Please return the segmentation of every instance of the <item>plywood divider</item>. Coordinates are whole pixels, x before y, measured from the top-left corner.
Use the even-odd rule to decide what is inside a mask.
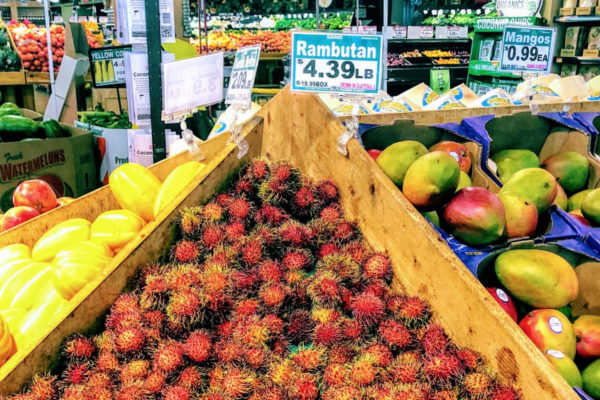
[[[220,184],[227,171],[233,171],[241,161],[237,159],[237,151],[235,145],[230,144],[226,145],[227,135],[222,135],[199,146],[206,157],[206,166],[182,192],[155,220],[148,223],[137,237],[115,256],[102,274],[76,294],[71,301],[72,306],[67,309],[53,321],[49,321],[46,328],[33,333],[28,348],[21,349],[0,368],[0,395],[7,395],[20,390],[34,374],[46,372],[58,354],[58,350],[63,340],[73,332],[86,332],[98,318],[103,315],[114,302],[141,265],[156,261],[163,255],[166,243],[170,241],[174,233],[174,221],[181,207],[197,204],[209,198]],[[55,210],[0,235],[0,246],[21,241],[31,242],[44,233],[47,228],[67,219],[77,217],[88,218],[110,209],[119,208],[108,187],[104,187],[83,197],[68,205]],[[190,160],[201,158],[200,154],[192,155],[186,152],[155,165],[151,169],[162,180],[178,165]],[[250,143],[250,157],[260,156],[261,140],[261,120],[257,117],[245,126],[244,130]]]
[[[365,237],[375,249],[386,249],[394,265],[394,286],[410,294],[422,296],[430,302],[437,319],[459,346],[467,346],[481,352],[503,379],[512,382],[522,390],[523,398],[530,400],[549,399],[574,400],[578,397],[542,354],[498,305],[483,287],[382,171],[377,166],[355,139],[348,143],[349,157],[344,157],[336,151],[337,138],[344,129],[319,99],[313,96],[292,95],[287,90],[283,96],[294,96],[293,111],[295,126],[292,136],[292,161],[313,177],[333,179],[339,187],[343,209],[348,217],[357,221]],[[277,160],[278,154],[273,152],[273,157]]]

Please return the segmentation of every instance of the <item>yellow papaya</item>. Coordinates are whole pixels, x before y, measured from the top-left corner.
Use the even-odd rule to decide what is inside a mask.
[[[16,260],[25,259],[31,259],[31,252],[30,248],[26,245],[22,244],[14,244],[6,246],[0,250],[0,260],[5,264]]]
[[[46,232],[37,242],[34,246],[32,252],[33,259],[37,261],[51,262],[58,252],[68,246],[82,241],[89,240],[91,223],[83,218],[76,218],[62,222]]]
[[[91,239],[105,244],[111,249],[119,248],[130,242],[141,230],[145,226],[145,221],[134,212],[127,210],[111,210],[102,214],[92,223],[91,230]]]
[[[198,174],[205,166],[205,164],[195,161],[190,161],[175,168],[167,177],[162,185],[154,206],[154,218],[170,203],[178,196],[181,192]]]
[[[161,188],[161,182],[150,170],[138,164],[130,163],[126,163],[114,170],[109,177],[109,184],[111,191],[122,208],[128,210],[132,211],[147,221],[153,220],[153,209],[156,198]]]

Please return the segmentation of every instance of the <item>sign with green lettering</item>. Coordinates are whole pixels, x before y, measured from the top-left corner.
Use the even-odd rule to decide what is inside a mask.
[[[556,32],[555,28],[541,27],[506,26],[503,35],[503,44],[500,70],[507,72],[526,72],[547,74],[551,70],[556,36]]]

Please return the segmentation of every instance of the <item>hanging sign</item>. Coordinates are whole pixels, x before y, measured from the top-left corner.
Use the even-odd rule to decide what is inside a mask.
[[[513,26],[505,26],[502,43],[503,43],[500,67],[500,70],[506,72],[523,72],[540,73],[545,74],[550,72],[552,65],[556,35],[556,31],[554,28],[542,27],[535,27]]]
[[[527,17],[536,16],[539,12],[543,4],[543,0],[496,0],[496,8],[500,15],[506,17]]]
[[[382,35],[365,35],[294,32],[292,38],[292,91],[361,94],[375,94],[379,92],[380,84],[382,45]]]
[[[260,57],[261,45],[254,45],[241,48],[237,51],[230,78],[226,96],[226,104],[248,104],[251,102],[252,90]]]
[[[131,46],[120,46],[116,47],[112,47],[92,49],[89,50],[89,56],[91,68],[93,85],[95,88],[118,87],[124,87],[126,82],[126,76],[124,56],[125,53],[131,52]]]
[[[223,88],[224,52],[215,53],[162,64],[163,106],[164,113],[168,116],[196,109],[201,106],[214,104],[223,101]]]

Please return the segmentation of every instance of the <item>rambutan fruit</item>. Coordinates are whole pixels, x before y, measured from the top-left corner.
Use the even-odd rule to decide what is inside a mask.
[[[222,391],[216,390],[215,390],[211,388],[199,397],[200,400],[230,400]]]
[[[189,208],[184,208],[181,212],[178,219],[178,225],[182,234],[184,238],[195,240],[199,238],[199,234],[201,230],[202,224],[202,211],[203,211],[201,207],[191,207]]]
[[[382,300],[370,293],[362,293],[353,297],[351,301],[351,310],[354,317],[362,324],[366,326],[371,326],[379,323],[385,312],[385,306]]]
[[[86,383],[90,373],[90,366],[86,363],[74,363],[69,365],[63,373],[62,378],[62,382],[68,385],[82,385]]]
[[[169,289],[169,284],[164,276],[160,275],[151,275],[146,278],[145,285],[140,296],[140,303],[144,309],[149,309],[162,308]]]
[[[341,243],[346,243],[350,241],[359,237],[359,233],[354,223],[344,221],[336,224],[332,231],[333,239]]]
[[[224,208],[228,207],[229,203],[231,202],[233,198],[230,194],[226,193],[219,193],[215,198],[215,202],[219,205]]]
[[[185,342],[183,346],[183,353],[189,357],[193,361],[197,363],[201,363],[205,361],[210,357],[212,349],[212,343],[210,337],[208,333],[204,331],[193,331],[189,336]]]
[[[207,302],[206,297],[198,290],[190,288],[183,288],[178,291],[173,291],[166,308],[167,316],[170,322],[176,325],[189,324],[201,319]]]
[[[332,271],[338,274],[343,281],[352,283],[356,283],[360,278],[360,265],[353,261],[348,255],[342,254],[332,254],[324,257],[319,263],[319,267],[325,269]]]
[[[457,350],[456,354],[463,364],[467,370],[474,370],[480,366],[482,362],[481,355],[477,352],[468,348],[463,348],[458,350]]]
[[[144,323],[147,327],[160,330],[161,329],[166,318],[166,316],[163,312],[158,310],[149,311],[142,314],[142,318]]]
[[[335,205],[331,205],[322,209],[319,215],[320,219],[321,219],[325,222],[330,224],[334,224],[338,222],[343,218],[343,214],[341,209],[336,203]]]
[[[307,292],[313,303],[326,306],[336,306],[341,300],[340,288],[341,280],[337,274],[329,270],[318,270],[308,286]]]
[[[114,331],[110,330],[106,330],[93,338],[96,347],[99,353],[106,352],[112,352],[116,350],[116,345],[115,341],[116,339],[116,335]]]
[[[367,282],[363,289],[363,292],[370,293],[381,299],[385,299],[391,293],[391,289],[387,283],[380,279],[374,279]]]
[[[370,384],[376,379],[377,375],[377,369],[373,363],[369,361],[365,360],[358,360],[351,364],[349,375],[350,380],[354,385],[359,386],[365,386]]]
[[[163,372],[159,371],[152,371],[145,380],[143,386],[144,390],[150,394],[156,394],[162,391],[166,384],[166,376]]]
[[[120,365],[119,361],[116,356],[112,353],[108,351],[101,351],[96,361],[96,370],[104,372],[111,372],[116,371],[120,369]]]
[[[210,374],[210,379],[209,379],[211,388],[222,391],[227,396],[234,400],[241,398],[250,393],[256,378],[252,372],[248,370],[236,367],[216,367]]]
[[[318,323],[335,323],[340,319],[342,315],[337,308],[315,307],[311,313],[312,318]]]
[[[234,192],[237,195],[244,195],[249,196],[253,195],[255,189],[251,181],[247,179],[240,179],[235,183]]]
[[[319,393],[319,390],[317,382],[316,377],[311,374],[304,373],[293,376],[288,389],[288,394],[291,399],[304,400],[312,400],[316,399]]]
[[[389,279],[391,274],[391,267],[390,263],[388,259],[384,254],[379,253],[371,256],[367,260],[364,264],[363,270],[363,274],[366,278],[371,279]]]
[[[360,339],[364,332],[363,328],[360,322],[355,319],[350,318],[346,318],[341,324],[342,333],[343,337],[350,340],[354,342],[358,341]]]
[[[200,250],[196,242],[189,240],[184,239],[176,243],[172,250],[172,257],[173,261],[181,264],[194,263],[198,262],[200,257]]]
[[[282,224],[290,219],[290,216],[282,209],[278,207],[271,205],[267,204],[263,204],[256,214],[255,218],[257,223],[261,224],[265,224],[271,227],[278,227]]]
[[[395,387],[393,400],[429,400],[428,389],[418,384],[408,384],[406,385],[402,385],[396,388]]]
[[[155,369],[168,373],[173,372],[181,366],[183,362],[183,347],[179,342],[171,341],[163,344],[158,347],[153,354],[152,363]]]
[[[147,376],[150,370],[150,365],[148,361],[144,360],[134,360],[122,366],[120,374],[120,378],[121,382],[127,382],[135,380],[144,380]]]
[[[224,209],[222,205],[215,201],[206,204],[202,209],[202,217],[205,224],[216,224],[222,222],[224,215]]]
[[[289,251],[283,256],[282,261],[283,266],[288,270],[299,270],[306,269],[310,266],[312,262],[312,258],[311,253],[307,251],[302,249],[297,249]]]
[[[359,240],[354,240],[342,247],[341,251],[345,254],[351,257],[352,260],[358,264],[362,264],[368,259],[372,252],[367,248],[363,242]]]
[[[263,317],[262,322],[268,329],[270,333],[274,335],[278,335],[282,333],[284,327],[284,323],[277,315],[273,314],[268,314]]]
[[[324,371],[323,376],[323,380],[326,385],[331,386],[336,386],[344,384],[346,382],[348,374],[348,369],[345,365],[341,364],[328,364]]]
[[[257,239],[252,239],[242,246],[241,251],[241,260],[247,265],[252,266],[257,264],[262,261],[263,255],[263,245],[261,241]]]
[[[320,344],[326,346],[330,346],[335,343],[336,343],[342,339],[342,333],[339,325],[334,323],[329,322],[327,323],[320,323],[315,327],[313,340],[315,344]]]
[[[171,266],[168,271],[164,276],[169,287],[173,291],[178,291],[195,285],[199,282],[200,270],[198,266],[188,264],[186,265],[179,265]]]
[[[305,184],[299,188],[294,195],[291,208],[294,214],[301,218],[312,218],[321,210],[321,203],[314,192],[314,188],[309,184]]]
[[[339,254],[340,250],[336,244],[332,243],[326,243],[320,247],[317,253],[319,259],[322,259],[327,256],[334,254]]]
[[[415,383],[419,376],[422,366],[419,356],[415,353],[404,353],[397,356],[395,360],[387,367],[386,371],[388,376],[392,382],[406,384]]]
[[[364,349],[361,356],[373,362],[374,366],[386,368],[394,359],[391,351],[389,347],[383,344],[379,343],[375,343]]]
[[[282,336],[278,336],[273,342],[271,345],[271,350],[273,354],[274,355],[280,357],[286,357],[288,356],[290,352],[290,348],[291,344],[289,340],[288,340]]]
[[[443,353],[447,349],[450,344],[450,340],[445,333],[444,328],[437,324],[429,324],[423,331],[419,338],[419,342],[422,347],[424,352],[431,355]]]
[[[290,315],[286,329],[286,335],[291,341],[291,342],[296,344],[301,343],[308,343],[311,339],[311,334],[316,324],[309,313],[303,310],[297,310]]]
[[[57,393],[56,382],[56,378],[49,375],[36,375],[33,379],[29,388],[29,392],[35,400],[52,400],[56,397]]]
[[[248,200],[243,197],[239,197],[233,199],[229,204],[227,209],[230,217],[233,220],[245,221],[249,220],[253,217],[254,209],[252,205]]]
[[[379,334],[383,341],[389,345],[394,346],[400,349],[406,348],[408,346],[412,343],[412,337],[409,330],[404,326],[396,321],[391,319],[389,319],[381,322],[378,329]]]
[[[324,180],[317,184],[316,189],[317,196],[327,204],[337,200],[338,196],[338,192],[337,187],[333,181],[328,180]]]
[[[90,388],[86,388],[86,399],[89,400],[114,400],[113,391],[107,388],[98,388],[94,390]]]
[[[431,393],[430,398],[432,400],[459,400],[459,394],[457,390],[456,389],[452,389],[450,390],[442,390]]]
[[[110,310],[110,315],[122,315],[135,313],[139,314],[141,310],[139,304],[139,297],[134,293],[125,293],[121,294],[113,304]]]
[[[191,389],[196,389],[202,382],[202,375],[199,370],[199,369],[193,366],[190,366],[183,369],[176,381],[178,385]]]
[[[129,354],[139,352],[142,348],[145,342],[146,337],[144,331],[139,327],[130,326],[120,329],[117,333],[116,339],[115,340],[117,351],[123,354]]]
[[[254,316],[243,319],[235,328],[233,335],[234,339],[241,343],[252,346],[264,346],[269,340],[271,336],[267,326],[260,320],[258,316]]]
[[[72,360],[85,360],[90,358],[94,353],[96,349],[94,342],[90,339],[83,336],[79,334],[74,334],[73,336],[66,340],[63,351],[66,356]]]
[[[257,313],[259,309],[260,304],[258,300],[254,299],[245,299],[240,301],[237,305],[234,310],[234,315],[237,317],[245,317],[253,315]]]
[[[493,383],[491,378],[487,374],[480,372],[473,372],[468,374],[463,378],[462,385],[462,389],[467,398],[475,400],[478,399],[487,399],[492,388]]]
[[[516,400],[520,399],[520,393],[513,388],[505,385],[498,385],[493,388],[490,396],[490,400]]]
[[[87,400],[88,396],[85,389],[85,385],[69,385],[64,391],[61,397],[61,400]],[[32,398],[28,398],[28,400]]]
[[[395,296],[390,296],[387,302],[387,308],[394,316],[396,318],[403,322],[406,327],[410,329],[418,329],[425,325],[431,319],[431,312],[428,303],[417,297]]]
[[[86,386],[93,389],[99,388],[103,388],[112,389],[114,385],[113,378],[108,373],[102,372],[93,372],[89,377]]]
[[[243,222],[239,221],[234,221],[229,224],[225,226],[225,238],[229,243],[233,243],[242,239],[246,234],[246,228]]]
[[[208,250],[212,250],[222,244],[225,238],[225,233],[223,227],[220,225],[208,225],[202,232],[201,241],[202,245],[208,249]]]
[[[244,351],[244,357],[246,361],[249,366],[254,369],[259,369],[265,365],[268,359],[269,355],[268,351],[263,347],[254,346],[256,347],[247,347]]]
[[[305,372],[315,370],[319,368],[325,364],[325,357],[326,351],[323,346],[300,346],[297,352],[293,353],[291,357],[292,361],[301,369]]]
[[[271,260],[267,260],[260,263],[258,271],[259,277],[261,281],[266,282],[280,282],[283,277],[282,269],[279,263]]]
[[[267,283],[262,285],[259,291],[259,297],[264,305],[270,308],[278,308],[282,306],[286,298],[288,291],[287,287],[280,283]]]
[[[230,363],[234,361],[240,360],[243,356],[244,352],[244,346],[237,342],[231,341],[221,341],[216,343],[215,348],[215,353],[219,362],[222,363]]]
[[[286,398],[285,394],[284,394],[283,390],[273,385],[263,385],[266,387],[262,387],[255,391],[249,398],[249,400],[285,400]]]
[[[260,159],[256,159],[247,163],[243,171],[242,176],[243,176],[256,183],[258,183],[268,177],[270,172],[270,168],[269,164],[266,160]]]
[[[279,161],[271,164],[271,178],[278,181],[286,183],[293,181],[300,181],[300,174],[299,170],[294,167],[286,161]]]
[[[310,230],[304,225],[294,220],[291,220],[281,225],[278,229],[278,234],[280,239],[283,243],[291,246],[300,247],[305,246],[309,243],[311,235]]]
[[[448,384],[450,380],[460,375],[463,370],[460,360],[455,356],[448,354],[441,354],[433,356],[427,357],[424,361],[422,370],[427,381],[435,384],[446,385]]]
[[[163,392],[163,397],[162,395],[163,400],[189,400],[191,397],[190,389],[184,386],[180,385],[175,385],[166,388]]]
[[[343,344],[335,344],[329,349],[328,354],[328,362],[331,364],[347,364],[355,357],[356,353],[353,347]]]
[[[231,287],[235,288],[236,292],[240,292],[241,293],[254,291],[260,282],[259,281],[259,276],[252,270],[248,271],[234,270],[231,275]]]
[[[324,391],[322,395],[322,400],[351,400],[362,399],[361,392],[359,389],[353,386],[345,385],[341,385],[343,386],[331,387]]]

